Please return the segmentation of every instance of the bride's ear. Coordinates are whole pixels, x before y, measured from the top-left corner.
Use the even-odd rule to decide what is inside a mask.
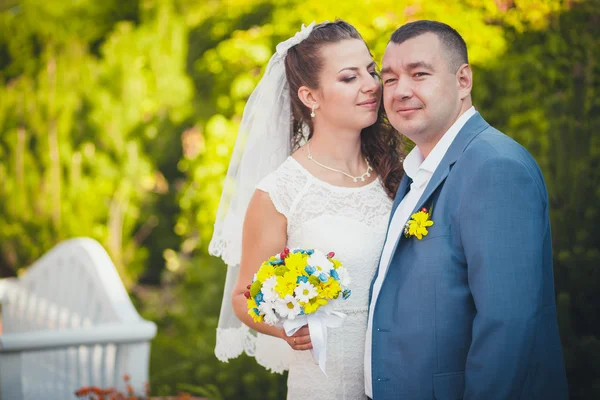
[[[317,99],[315,91],[311,89],[306,86],[301,86],[298,90],[298,97],[307,108],[312,109],[314,104],[314,109],[318,109],[319,107],[318,99]]]

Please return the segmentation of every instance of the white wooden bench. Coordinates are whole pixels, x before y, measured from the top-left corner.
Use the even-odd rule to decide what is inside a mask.
[[[2,333],[0,337],[0,400],[62,400],[76,398],[74,392],[82,386],[115,387],[125,391],[122,375],[127,374],[131,377],[130,383],[138,393],[143,393],[144,385],[148,380],[150,341],[156,334],[156,325],[141,318],[132,304],[113,264],[105,250],[96,241],[86,238],[77,238],[60,243],[32,265],[21,278],[0,280],[0,294],[2,309]]]

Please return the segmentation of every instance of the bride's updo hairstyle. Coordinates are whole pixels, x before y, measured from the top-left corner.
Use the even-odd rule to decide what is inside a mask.
[[[333,22],[327,22],[316,25],[308,37],[297,45],[289,48],[285,61],[285,69],[291,101],[292,120],[292,149],[297,149],[305,139],[310,139],[313,134],[313,124],[310,115],[310,109],[304,105],[297,95],[299,88],[303,86],[315,89],[319,89],[319,77],[324,64],[320,50],[322,46],[350,39],[364,40],[359,33],[353,26],[342,20],[337,20]],[[393,129],[387,119],[383,105],[379,109],[377,122],[361,131],[361,145],[363,154],[369,159],[371,165],[380,177],[389,196],[394,198],[403,174],[402,161],[404,154],[404,143],[401,135]]]

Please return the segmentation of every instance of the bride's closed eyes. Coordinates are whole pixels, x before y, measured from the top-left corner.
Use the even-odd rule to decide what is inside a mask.
[[[347,83],[354,81],[357,77],[358,76],[356,76],[348,76],[350,77],[345,77],[340,80]],[[374,70],[372,71],[367,72],[374,78],[380,79],[380,76],[377,71]]]

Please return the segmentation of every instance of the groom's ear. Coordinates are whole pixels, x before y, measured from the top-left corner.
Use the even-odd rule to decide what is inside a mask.
[[[314,89],[311,89],[306,86],[301,86],[298,90],[298,97],[306,107],[312,109],[314,103],[315,105],[315,109],[318,109],[319,105],[317,96]]]
[[[472,71],[469,64],[462,64],[459,68],[456,74],[458,90],[460,99],[462,100],[466,98],[471,94],[473,79],[472,75]]]

